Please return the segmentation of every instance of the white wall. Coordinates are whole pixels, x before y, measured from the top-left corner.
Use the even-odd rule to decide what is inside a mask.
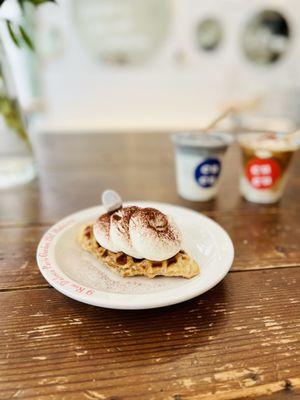
[[[119,66],[108,66],[92,58],[72,20],[74,0],[61,0],[58,5],[46,5],[41,7],[38,17],[37,29],[40,46],[39,57],[42,87],[47,117],[43,119],[44,129],[63,130],[151,130],[193,128],[205,125],[227,102],[245,99],[258,94],[263,96],[267,99],[265,107],[271,113],[284,117],[297,116],[300,97],[298,72],[300,65],[300,22],[298,18],[300,11],[300,0],[234,0],[170,0],[172,17],[167,38],[161,49],[146,65],[125,67]],[[247,60],[241,51],[241,37],[246,23],[257,11],[268,8],[280,11],[286,16],[292,29],[292,38],[290,50],[279,62],[266,67],[252,64]],[[194,38],[194,28],[200,18],[212,15],[220,19],[224,27],[224,41],[218,50],[211,53],[201,52],[196,49]],[[182,55],[178,62],[178,51]]]

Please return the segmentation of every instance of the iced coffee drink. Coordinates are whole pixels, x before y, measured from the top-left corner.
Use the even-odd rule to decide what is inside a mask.
[[[283,193],[288,174],[287,174],[292,157],[294,153],[300,146],[293,137],[286,135],[281,135],[273,133],[246,133],[239,135],[238,138],[242,153],[242,168],[240,182],[240,190],[243,196],[249,201],[257,203],[273,203],[278,201],[281,197]]]

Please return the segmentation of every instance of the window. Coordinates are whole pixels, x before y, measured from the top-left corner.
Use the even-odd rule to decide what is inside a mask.
[[[246,27],[243,37],[243,49],[247,58],[254,63],[265,65],[275,63],[286,53],[290,38],[290,29],[286,18],[278,12],[269,10],[267,10],[259,13],[252,18]]]

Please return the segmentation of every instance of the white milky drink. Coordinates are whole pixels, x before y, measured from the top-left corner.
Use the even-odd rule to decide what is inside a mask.
[[[280,200],[284,191],[287,179],[290,162],[294,153],[299,147],[294,137],[281,135],[273,133],[259,132],[254,133],[245,133],[238,136],[238,140],[241,148],[242,156],[242,167],[240,181],[240,189],[241,193],[246,200],[257,203],[274,203]]]
[[[193,201],[206,201],[215,197],[218,191],[220,181],[220,177],[222,169],[222,160],[229,143],[233,140],[230,134],[218,132],[212,132],[208,133],[199,131],[200,132],[186,132],[174,134],[172,138],[175,146],[176,178],[178,193],[182,198]]]

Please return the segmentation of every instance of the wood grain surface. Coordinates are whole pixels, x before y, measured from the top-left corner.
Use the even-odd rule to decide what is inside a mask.
[[[180,305],[161,309],[140,311],[122,311],[101,309],[79,303],[65,297],[52,289],[40,289],[13,291],[1,294],[1,317],[5,324],[1,331],[0,398],[77,399],[191,399],[232,399],[276,393],[287,399],[300,390],[299,363],[300,292],[298,287],[300,275],[300,269],[280,269],[263,271],[239,272],[230,275],[213,290],[200,297]]]
[[[107,400],[232,400],[236,399],[285,400],[300,398],[300,292],[299,288],[300,268],[300,196],[299,155],[295,155],[287,189],[281,203],[273,205],[256,205],[244,201],[238,193],[239,153],[235,145],[227,153],[220,194],[214,201],[202,203],[187,202],[177,197],[175,185],[172,147],[169,134],[79,135],[46,135],[39,136],[35,144],[40,175],[39,180],[20,188],[0,193],[0,399]],[[102,309],[82,304],[65,297],[50,287],[37,270],[35,258],[36,247],[44,232],[60,218],[75,211],[99,203],[100,191],[108,187],[119,190],[125,200],[151,200],[168,202],[189,207],[204,213],[222,225],[231,236],[235,247],[235,259],[231,272],[217,287],[200,297],[179,305],[162,309],[130,312]]]
[[[48,284],[39,272],[36,262],[36,249],[41,237],[48,227],[26,227],[16,227],[0,228],[0,290],[26,288],[41,287],[39,286],[49,287]]]

